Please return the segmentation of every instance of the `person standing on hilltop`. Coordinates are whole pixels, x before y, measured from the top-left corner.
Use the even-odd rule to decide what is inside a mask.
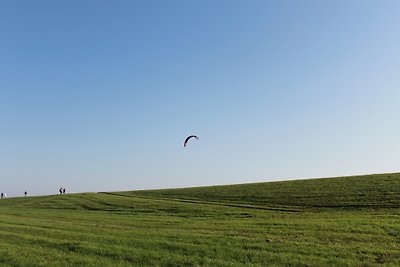
[[[27,194],[28,194],[26,190],[24,193],[25,198],[26,196],[27,198]]]
[[[62,188],[63,187],[60,187],[59,192],[61,195],[63,193]]]
[[[63,188],[62,193],[65,194],[66,190],[67,189]]]

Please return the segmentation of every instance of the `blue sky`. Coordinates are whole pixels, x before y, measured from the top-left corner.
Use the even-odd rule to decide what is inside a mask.
[[[400,3],[395,1],[131,1],[0,1],[0,191],[19,196],[26,190],[33,194],[53,194],[62,186],[71,192],[123,190],[221,184],[399,171],[400,145],[400,127],[398,121],[400,113]],[[188,134],[197,134],[200,139],[183,148],[181,143]]]

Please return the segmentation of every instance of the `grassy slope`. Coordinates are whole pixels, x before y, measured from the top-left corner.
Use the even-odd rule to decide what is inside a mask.
[[[272,265],[299,266],[367,266],[382,265],[395,266],[400,264],[400,215],[398,195],[400,174],[367,176],[283,182],[167,190],[88,194],[7,199],[0,200],[0,264],[16,266],[68,266],[75,265],[107,266],[152,265],[171,266],[184,265],[235,266],[239,265],[260,266]]]
[[[337,208],[341,209],[368,208],[395,208],[400,207],[400,174],[385,174],[361,176],[330,178],[287,181],[281,182],[259,183],[245,184],[222,186],[199,187],[179,189],[153,190],[126,192],[120,194],[163,198],[186,199],[201,201],[232,203],[257,206],[282,207],[317,208]]]

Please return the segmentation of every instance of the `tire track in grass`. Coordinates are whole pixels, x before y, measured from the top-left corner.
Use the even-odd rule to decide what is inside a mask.
[[[132,198],[137,198],[153,200],[176,202],[207,205],[212,205],[228,207],[248,209],[261,210],[271,211],[292,212],[303,212],[307,210],[301,209],[296,209],[292,207],[288,208],[276,207],[267,207],[251,205],[239,204],[221,202],[205,201],[189,199],[171,198],[154,197],[134,195],[130,195],[108,192],[99,192],[98,194],[112,195],[121,197]]]

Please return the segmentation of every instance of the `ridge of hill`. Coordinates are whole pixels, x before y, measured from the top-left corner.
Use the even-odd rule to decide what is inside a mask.
[[[20,198],[12,198],[0,200],[0,207],[4,205],[16,207],[63,209],[112,210],[129,210],[134,208],[133,202],[146,199],[207,204],[277,210],[330,209],[369,209],[396,208],[400,207],[400,173],[392,173],[388,174],[381,174],[327,178],[242,184],[184,188],[174,189],[148,190],[113,192],[87,193]]]

